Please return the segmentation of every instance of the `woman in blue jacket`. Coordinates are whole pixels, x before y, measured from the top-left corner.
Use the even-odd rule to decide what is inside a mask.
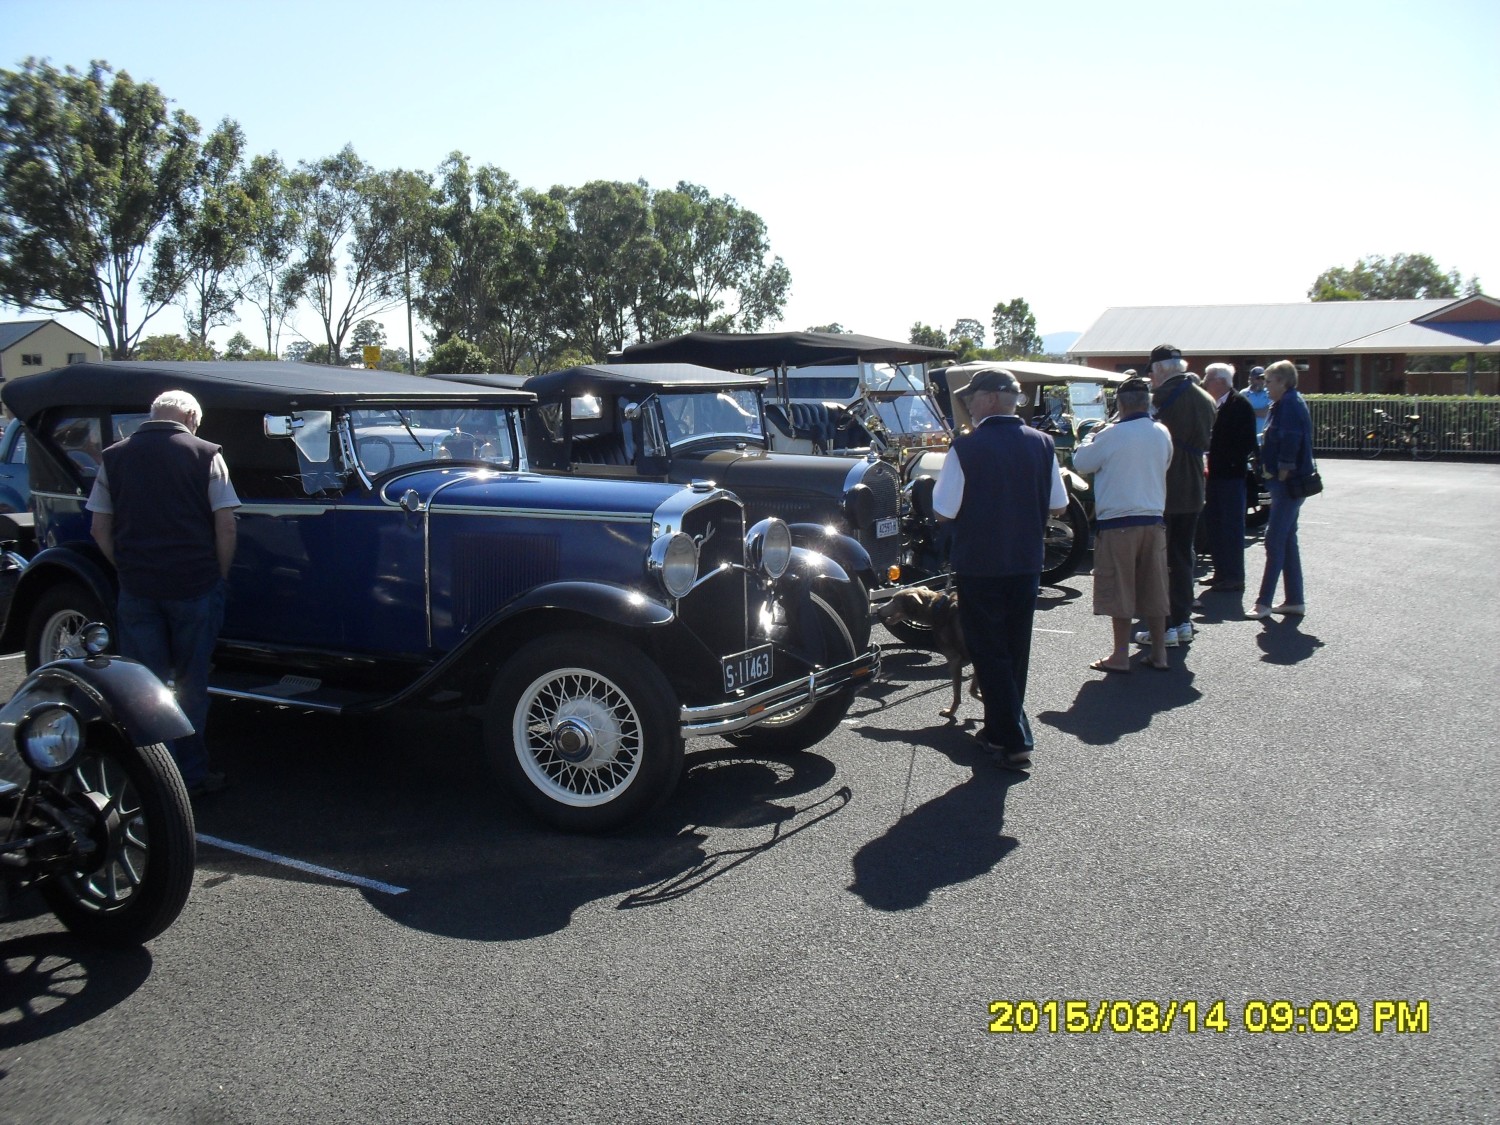
[[[1271,510],[1264,538],[1266,555],[1265,568],[1257,601],[1248,616],[1263,620],[1273,613],[1293,615],[1305,614],[1305,597],[1297,533],[1298,518],[1304,499],[1287,496],[1286,483],[1290,478],[1307,476],[1314,472],[1311,419],[1308,409],[1297,390],[1298,372],[1293,362],[1283,360],[1266,368],[1267,389],[1272,403],[1264,436],[1261,456],[1271,497]],[[1284,575],[1285,602],[1272,608],[1277,585]]]

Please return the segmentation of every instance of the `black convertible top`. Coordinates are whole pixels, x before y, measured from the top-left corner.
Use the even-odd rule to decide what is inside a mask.
[[[848,333],[790,332],[752,334],[696,332],[685,335],[626,347],[618,356],[625,363],[692,363],[727,370],[860,362],[926,362],[956,358],[955,351]]]
[[[678,391],[764,387],[768,381],[764,377],[733,374],[723,370],[686,363],[636,364],[595,364],[578,366],[525,379],[511,375],[452,375],[450,379],[484,386],[501,387],[523,386],[543,401],[583,394],[598,393],[618,394],[637,387]]]
[[[170,389],[184,390],[196,397],[206,413],[216,409],[285,410],[290,408],[317,409],[376,402],[388,405],[415,405],[426,402],[483,402],[490,405],[526,405],[535,401],[534,395],[515,389],[482,389],[433,377],[421,377],[389,372],[276,361],[148,362],[81,363],[7,382],[0,390],[0,399],[18,418],[28,418],[48,407],[58,405],[146,405],[160,393]]]

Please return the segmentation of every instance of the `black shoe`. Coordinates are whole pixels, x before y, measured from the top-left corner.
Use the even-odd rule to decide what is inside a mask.
[[[220,771],[209,771],[202,779],[187,788],[190,798],[219,792],[225,789],[228,784],[226,773]]]

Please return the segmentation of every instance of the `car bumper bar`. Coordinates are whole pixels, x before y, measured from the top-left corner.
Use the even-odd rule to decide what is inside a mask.
[[[816,671],[796,680],[777,685],[759,693],[709,706],[680,708],[680,722],[683,738],[693,738],[731,733],[748,728],[795,707],[820,700],[847,688],[852,683],[875,680],[880,668],[880,649],[872,645],[867,652],[847,662]]]

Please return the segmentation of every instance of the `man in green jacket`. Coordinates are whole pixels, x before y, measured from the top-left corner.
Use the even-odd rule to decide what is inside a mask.
[[[1166,475],[1166,500],[1164,514],[1166,524],[1169,607],[1165,635],[1168,646],[1190,643],[1195,629],[1190,621],[1194,590],[1196,525],[1205,501],[1204,467],[1215,415],[1215,401],[1202,389],[1197,376],[1189,371],[1179,349],[1166,343],[1152,350],[1148,366],[1153,388],[1152,404],[1156,420],[1166,427],[1173,439],[1173,456]],[[1150,643],[1149,633],[1141,633],[1135,638],[1140,643]]]

